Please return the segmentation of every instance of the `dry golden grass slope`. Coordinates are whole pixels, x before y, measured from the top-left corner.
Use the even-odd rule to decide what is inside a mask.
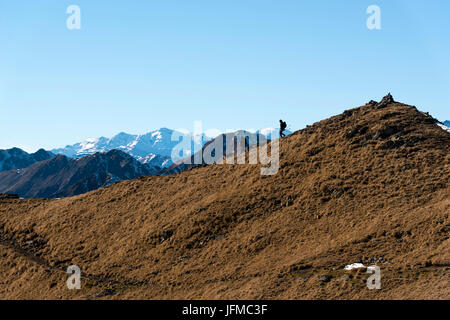
[[[9,299],[339,299],[450,299],[449,274],[450,264],[449,217],[450,135],[433,123],[433,119],[404,104],[392,103],[382,106],[372,103],[317,123],[282,140],[280,144],[280,170],[275,176],[261,176],[259,165],[214,165],[200,167],[175,175],[126,181],[80,196],[55,200],[0,200],[0,298]],[[380,266],[382,274],[382,290],[368,290],[365,285],[368,274],[362,271],[348,272],[341,267],[359,261]],[[66,288],[66,268],[74,263],[82,268],[82,290],[70,291]]]

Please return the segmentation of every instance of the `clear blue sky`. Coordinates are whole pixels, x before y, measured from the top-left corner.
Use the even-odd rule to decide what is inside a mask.
[[[205,129],[260,128],[277,126],[279,118],[285,119],[293,130],[373,100],[378,100],[389,91],[400,101],[415,105],[442,120],[450,119],[450,1],[376,0],[315,1],[285,0],[129,0],[125,1],[87,0],[0,0],[0,149],[17,146],[29,151],[64,146],[90,137],[111,136],[119,132],[144,133],[160,127],[193,129],[193,120],[202,120]],[[382,29],[370,31],[366,26],[366,8],[373,3],[381,8]],[[81,7],[81,30],[67,30],[66,25],[66,8],[73,3]]]

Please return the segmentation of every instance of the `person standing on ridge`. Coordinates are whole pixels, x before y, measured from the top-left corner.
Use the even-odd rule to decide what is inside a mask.
[[[285,131],[287,127],[287,123],[282,120],[280,120],[280,138],[286,137],[285,136],[284,131]]]

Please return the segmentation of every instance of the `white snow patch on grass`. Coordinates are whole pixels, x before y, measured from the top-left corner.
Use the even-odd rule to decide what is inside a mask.
[[[365,267],[362,263],[354,263],[349,265],[348,265],[343,268],[346,270],[350,270],[362,268],[366,268]]]

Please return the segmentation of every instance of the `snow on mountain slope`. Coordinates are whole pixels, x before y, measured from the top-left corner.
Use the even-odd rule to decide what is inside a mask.
[[[171,157],[154,154],[151,153],[144,157],[137,157],[138,161],[144,164],[147,164],[151,166],[157,166],[161,168],[163,168],[169,166],[171,162]]]
[[[436,124],[444,130],[450,133],[450,127],[447,126],[439,123]]]
[[[450,121],[444,121],[443,123],[437,122],[436,124],[444,130],[450,133]]]

